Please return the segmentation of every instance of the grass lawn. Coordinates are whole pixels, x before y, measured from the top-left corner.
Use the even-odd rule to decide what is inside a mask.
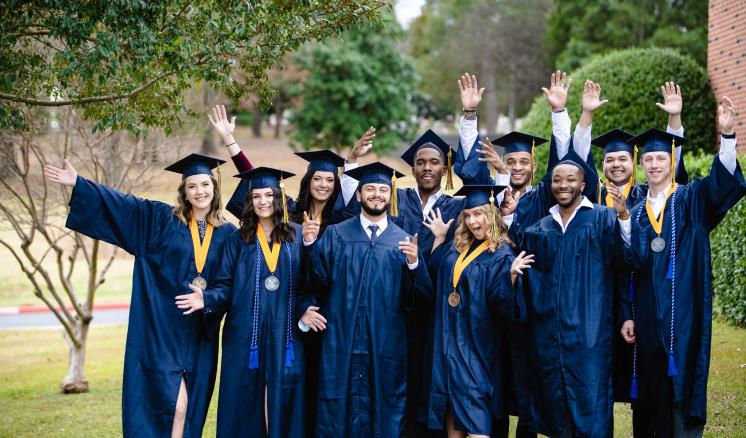
[[[95,326],[91,328],[87,360],[87,373],[91,388],[90,393],[79,395],[63,395],[57,390],[66,370],[66,345],[59,330],[0,330],[0,437],[96,437],[121,435],[120,406],[123,352],[126,330],[126,326]],[[714,326],[712,356],[709,385],[709,414],[704,436],[713,437],[746,437],[746,330],[738,329],[716,322]],[[617,405],[615,409],[615,436],[631,437],[631,418],[628,405]],[[213,397],[204,436],[215,436],[216,398]]]

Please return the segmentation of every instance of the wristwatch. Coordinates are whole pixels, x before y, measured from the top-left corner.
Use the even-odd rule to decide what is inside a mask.
[[[630,218],[630,215],[628,209],[625,209],[623,212],[619,213],[618,214],[618,218],[621,220],[626,220]]]

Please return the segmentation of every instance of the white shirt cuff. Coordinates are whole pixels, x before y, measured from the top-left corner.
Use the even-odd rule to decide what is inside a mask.
[[[310,327],[305,324],[300,320],[298,320],[298,327],[303,333],[310,331]]]
[[[726,138],[721,135],[719,158],[721,162],[731,174],[734,174],[737,165],[736,146],[736,138]]]
[[[351,199],[358,185],[358,181],[355,179],[343,173],[340,183],[344,204],[347,205]],[[359,167],[359,163],[349,163],[345,162],[344,167],[345,172]]]
[[[477,118],[470,120],[467,119],[463,116],[460,117],[459,125],[460,141],[462,149],[464,153],[464,159],[468,158],[473,145],[478,136],[477,123]]]
[[[513,220],[514,214],[509,214],[511,215],[506,215],[502,217],[503,219],[503,221],[508,228],[511,226]]]
[[[409,270],[414,270],[418,267],[419,261],[420,260],[418,260],[413,263],[407,263],[407,266]]]
[[[303,241],[303,245],[305,246],[309,246],[313,244],[318,239],[314,238],[312,241],[308,242],[304,239]]]
[[[630,245],[631,243],[631,218],[623,219],[618,218],[620,226],[621,232],[621,236],[625,244]]]
[[[673,134],[682,137],[684,136],[684,129],[683,125],[680,129],[676,130],[675,130],[669,126],[668,125],[666,131],[671,134]]]
[[[569,147],[571,123],[567,110],[565,109],[560,112],[551,112],[552,124],[552,132],[557,142],[557,148],[558,156],[560,160],[567,154]]]
[[[510,173],[497,173],[496,176],[495,180],[495,185],[504,186],[509,186],[511,177]]]
[[[575,129],[573,139],[573,148],[575,151],[582,159],[587,160],[591,149],[592,124],[585,128],[583,128],[578,124]]]

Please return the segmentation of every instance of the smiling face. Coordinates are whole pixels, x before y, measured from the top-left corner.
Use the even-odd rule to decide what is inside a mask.
[[[552,174],[552,192],[557,202],[563,209],[571,206],[580,198],[585,187],[583,172],[578,167],[568,164],[561,164],[556,166]]]
[[[603,168],[605,177],[610,181],[617,186],[622,186],[628,183],[633,173],[634,164],[630,153],[625,151],[619,151],[617,152],[609,152],[604,155]]]
[[[477,240],[483,240],[486,238],[489,227],[489,218],[485,210],[485,206],[479,206],[469,209],[463,210],[462,219],[468,229]]]
[[[192,208],[200,210],[209,208],[214,196],[214,187],[211,176],[204,174],[188,176],[184,181],[184,192],[187,200],[192,206]]]
[[[415,158],[415,164],[412,170],[416,181],[419,188],[426,192],[431,192],[436,191],[439,187],[443,176],[445,172],[445,164],[440,151],[429,147],[425,147],[417,151]]]
[[[642,157],[642,166],[646,176],[650,185],[659,185],[668,180],[670,180],[671,174],[671,154],[666,152],[647,152]]]
[[[385,213],[388,209],[391,196],[391,187],[385,184],[373,183],[369,183],[363,185],[356,193],[357,199],[360,203],[363,210],[371,216],[379,216]]]
[[[313,199],[324,202],[330,198],[334,192],[335,184],[335,176],[333,173],[324,171],[316,171],[312,177],[310,183],[310,193]]]
[[[275,210],[274,205],[274,191],[270,188],[265,188],[252,190],[251,196],[252,206],[255,213],[259,218],[271,218],[274,214]]]
[[[511,175],[510,184],[514,189],[521,189],[530,183],[531,177],[535,167],[532,162],[531,153],[529,152],[514,152],[505,154],[504,161]]]

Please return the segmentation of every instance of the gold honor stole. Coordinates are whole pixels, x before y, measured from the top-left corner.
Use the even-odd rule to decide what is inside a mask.
[[[469,264],[488,248],[490,244],[490,240],[484,240],[467,258],[468,248],[461,252],[454,267],[452,285],[453,283],[453,289],[448,298],[449,305],[455,307],[459,305],[461,301],[461,297],[456,290],[458,284],[462,273]]]

